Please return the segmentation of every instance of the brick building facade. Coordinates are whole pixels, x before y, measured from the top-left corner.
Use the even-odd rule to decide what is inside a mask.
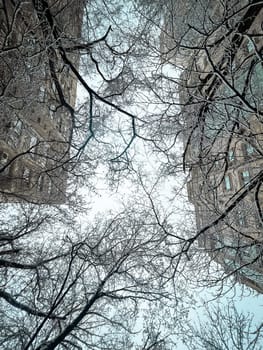
[[[181,110],[181,118],[184,124],[184,165],[189,171],[189,180],[187,184],[188,197],[195,210],[199,247],[206,250],[211,257],[222,265],[229,275],[235,275],[236,279],[262,293],[263,289],[263,190],[262,186],[263,176],[263,111],[262,98],[263,94],[262,39],[263,34],[261,24],[263,13],[262,4],[249,4],[246,0],[233,5],[227,13],[221,2],[213,5],[211,1],[204,9],[203,27],[196,26],[195,34],[199,33],[199,39],[190,35],[189,26],[179,41],[175,20],[172,33],[167,25],[161,37],[161,49],[166,55],[166,59],[183,70],[179,82],[180,86],[179,90]],[[188,1],[190,15],[192,1]],[[194,4],[191,11],[195,13]]]
[[[83,11],[83,5],[81,1],[41,1],[8,1],[2,0],[0,14],[0,50],[1,54],[0,73],[1,77],[0,90],[0,198],[1,202],[29,201],[35,203],[48,203],[52,204],[65,202],[67,185],[67,162],[70,156],[70,145],[72,129],[72,114],[69,109],[74,107],[76,97],[77,81],[59,55],[58,45],[71,47],[80,36]],[[69,53],[71,61],[78,67],[79,54]]]

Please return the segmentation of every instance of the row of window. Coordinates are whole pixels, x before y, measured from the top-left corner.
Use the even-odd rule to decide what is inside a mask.
[[[52,183],[51,179],[46,176],[43,174],[39,175],[39,176],[37,180],[37,188],[41,193],[45,188],[45,193],[49,195],[51,194],[53,186]],[[22,170],[22,184],[25,185],[25,182],[29,188],[30,186],[34,187],[36,184],[36,183],[31,181],[36,180],[34,179],[33,178],[33,174],[32,170],[27,167],[24,167]]]
[[[247,158],[255,154],[255,149],[251,144],[247,143],[242,145],[243,156],[246,158]],[[234,149],[230,149],[228,153],[228,161],[230,162],[234,162],[236,159],[236,154]]]
[[[249,170],[241,170],[243,171],[239,172],[239,176],[240,181],[239,181],[241,186],[243,186],[249,183],[251,178],[251,174],[250,174]],[[233,188],[233,183],[232,178],[230,174],[226,175],[225,174],[224,181],[225,190],[227,191],[231,191]]]
[[[253,219],[250,217],[248,217],[247,213],[243,211],[239,211],[237,214],[236,218],[236,222],[238,226],[252,228],[254,224],[257,228],[262,228],[262,222],[261,218],[257,215],[254,216]]]
[[[256,151],[254,147],[250,144],[247,143],[242,145],[242,155],[245,160],[247,160],[250,158],[251,158],[256,155]],[[229,149],[227,158],[229,165],[233,164],[237,159],[240,163],[241,157],[240,153],[236,152],[236,150],[234,149]],[[221,158],[217,160],[215,160],[213,164],[214,170],[219,169],[221,170],[223,166],[224,156],[224,154],[222,154]]]
[[[39,161],[43,166],[46,162],[46,158],[45,157],[48,153],[48,149],[49,147],[47,143],[39,141],[39,137],[34,133],[31,131],[29,135],[28,132],[25,131],[22,148],[26,149],[26,150],[30,149],[30,158]],[[20,124],[20,121],[14,129],[14,132],[10,133],[9,138],[8,136],[7,143],[13,148],[21,148],[21,146],[19,146],[21,138],[22,126],[22,121]],[[43,155],[42,157],[40,156]]]

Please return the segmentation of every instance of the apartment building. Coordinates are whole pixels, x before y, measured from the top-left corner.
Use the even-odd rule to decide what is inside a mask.
[[[263,118],[262,98],[263,94],[262,39],[261,23],[263,15],[262,5],[243,1],[234,3],[227,13],[220,3],[208,2],[202,27],[195,26],[195,34],[200,34],[199,38],[191,36],[189,27],[180,41],[167,26],[164,32],[171,35],[161,35],[161,49],[166,47],[166,59],[183,70],[179,82],[180,86],[179,90],[181,109],[181,118],[184,124],[184,167],[189,170],[189,180],[187,184],[188,196],[195,209],[197,231],[201,232],[198,239],[199,247],[205,249],[213,259],[222,265],[227,273],[243,283],[262,293],[263,289],[263,189],[262,185],[263,175]],[[173,30],[177,34],[176,21]]]
[[[72,130],[73,110],[76,98],[77,81],[67,66],[60,57],[58,45],[73,46],[81,34],[81,27],[83,12],[83,3],[79,0],[73,1],[69,0],[57,1],[51,0],[47,2],[41,0],[33,2],[23,1],[8,1],[2,0],[0,11],[0,51],[1,55],[0,70],[1,79],[0,88],[0,202],[7,202],[26,201],[36,203],[60,204],[66,201],[67,193],[68,161],[70,157],[70,145]],[[70,52],[69,57],[77,68],[79,61],[79,53]]]

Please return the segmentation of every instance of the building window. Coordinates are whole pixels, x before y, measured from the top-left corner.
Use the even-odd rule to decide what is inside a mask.
[[[23,172],[23,178],[27,180],[29,179],[30,175],[30,170],[27,168],[25,168]]]
[[[53,120],[55,116],[56,108],[56,106],[52,104],[51,106],[50,104],[49,114],[51,119]]]
[[[255,217],[256,225],[257,227],[262,229],[263,227],[263,216],[262,219],[259,213],[256,213]]]
[[[43,192],[41,191],[43,191],[44,183],[44,176],[42,175],[40,175],[38,179],[38,187],[39,191]]]
[[[0,167],[4,167],[7,163],[8,162],[8,158],[9,158],[7,153],[5,152],[0,152]]]
[[[22,127],[23,125],[21,120],[19,119],[18,119],[13,123],[12,124],[13,128],[12,131],[14,132],[10,132],[8,136],[7,142],[10,146],[14,148],[14,147],[18,147],[19,143],[20,143],[20,139],[22,132]],[[10,125],[11,127],[11,122]]]
[[[30,135],[29,144],[29,157],[30,155],[31,159],[34,159],[36,155],[37,150],[38,138],[36,136],[32,135]]]
[[[64,119],[60,118],[59,123],[59,131],[62,132],[63,130],[63,120]]]
[[[246,216],[245,212],[242,210],[241,210],[237,212],[237,225],[244,227],[247,225]]]
[[[254,50],[254,45],[252,41],[250,39],[247,43],[247,49],[249,53],[253,52]]]
[[[231,179],[229,175],[226,175],[224,178],[225,189],[228,191],[230,191],[232,188]]]
[[[250,181],[250,174],[248,170],[245,170],[241,172],[241,174],[242,184],[245,185],[249,183]]]
[[[18,135],[16,136],[20,136],[22,131],[22,127],[23,125],[21,120],[19,119],[18,119],[14,126],[13,131],[14,129],[14,132]]]
[[[233,162],[235,159],[235,154],[233,149],[231,149],[230,151],[229,149],[228,158],[229,162]]]
[[[57,92],[56,86],[56,82],[55,84],[54,80],[52,80],[51,87],[53,91],[53,92]]]
[[[245,157],[249,157],[253,155],[255,153],[255,149],[254,148],[251,144],[247,143],[243,145],[243,152]]]
[[[39,96],[40,102],[44,102],[45,100],[45,87],[41,86],[39,90]]]
[[[36,146],[38,140],[36,136],[31,135],[30,138],[30,143],[29,147],[32,148],[30,147]]]
[[[24,168],[22,172],[22,179],[24,185],[25,183],[29,186],[31,178],[31,172],[29,168]]]
[[[50,179],[49,178],[47,185],[47,193],[50,195],[52,191],[52,183]]]
[[[1,155],[1,159],[3,159],[6,163],[8,159],[8,154],[4,152],[3,151]]]

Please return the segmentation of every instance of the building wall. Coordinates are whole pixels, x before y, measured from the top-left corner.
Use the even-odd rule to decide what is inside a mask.
[[[57,31],[61,39],[61,43],[53,36],[50,27],[48,32],[40,23],[38,15],[31,2],[25,1],[2,1],[0,13],[1,53],[0,74],[2,78],[0,88],[0,188],[1,194],[0,198],[1,202],[25,200],[36,203],[63,203],[66,199],[67,177],[67,162],[70,156],[70,140],[72,128],[72,116],[67,108],[62,105],[54,77],[49,69],[52,65],[65,100],[70,106],[74,107],[76,96],[77,81],[68,68],[61,60],[58,50],[58,44],[73,45],[80,36],[83,11],[82,1],[49,1],[49,5]],[[69,57],[78,69],[79,55],[71,53]]]
[[[263,239],[262,220],[263,194],[261,174],[263,167],[263,127],[261,114],[263,93],[262,86],[263,69],[258,55],[262,50],[262,41],[258,38],[263,34],[260,25],[263,13],[259,8],[250,16],[231,24],[236,30],[226,38],[222,39],[221,44],[210,50],[196,55],[194,65],[191,59],[182,75],[180,94],[180,101],[182,105],[182,115],[185,119],[184,142],[186,150],[184,162],[190,172],[190,176],[187,186],[189,200],[194,204],[196,214],[197,230],[201,230],[205,227],[209,227],[204,233],[199,236],[199,245],[206,248],[215,260],[221,264],[229,274],[235,273],[239,281],[248,285],[258,291],[263,292]],[[210,42],[220,37],[219,33],[215,33],[210,38]],[[245,16],[249,11],[247,10],[240,13]]]

